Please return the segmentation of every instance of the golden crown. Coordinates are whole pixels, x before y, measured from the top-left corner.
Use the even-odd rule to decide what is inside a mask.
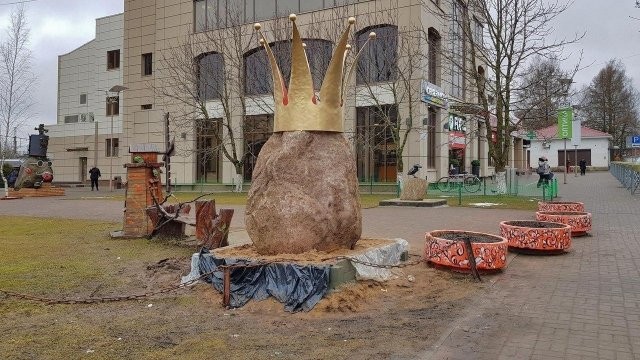
[[[347,52],[351,47],[347,42],[350,29],[355,22],[355,18],[349,17],[348,24],[335,49],[320,89],[319,96],[315,94],[312,77],[307,56],[303,42],[296,24],[296,15],[292,14],[288,17],[292,22],[293,33],[291,43],[291,74],[288,89],[269,44],[261,30],[261,26],[258,22],[254,26],[260,37],[260,44],[264,47],[271,66],[273,82],[275,108],[274,115],[274,132],[292,131],[318,131],[343,132],[344,126],[343,114],[344,92],[344,86],[350,82],[352,74],[359,58],[368,41],[375,38],[376,34],[372,32],[356,57],[345,82],[345,63]]]

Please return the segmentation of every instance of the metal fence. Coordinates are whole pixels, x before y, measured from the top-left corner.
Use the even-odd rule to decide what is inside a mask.
[[[625,188],[631,192],[631,194],[635,194],[638,190],[640,186],[640,166],[634,164],[618,162],[612,162],[610,165],[610,171],[613,176],[620,181],[624,188]]]
[[[552,179],[547,183],[538,184],[538,176],[534,174],[528,174],[508,176],[506,184],[506,193],[500,194],[497,182],[494,177],[487,177],[480,179],[481,182],[478,190],[476,186],[472,187],[464,185],[463,181],[459,181],[448,189],[444,190],[435,182],[429,184],[428,194],[431,196],[457,197],[462,196],[488,196],[503,195],[539,198],[543,200],[552,200],[558,196],[558,182],[556,178]]]

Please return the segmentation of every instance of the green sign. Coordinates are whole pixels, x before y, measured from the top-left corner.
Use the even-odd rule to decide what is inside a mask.
[[[531,140],[537,137],[536,136],[536,135],[534,131],[529,131],[527,134],[528,139]]]
[[[572,137],[572,132],[573,110],[571,107],[569,107],[558,109],[558,134],[561,139],[568,139]]]

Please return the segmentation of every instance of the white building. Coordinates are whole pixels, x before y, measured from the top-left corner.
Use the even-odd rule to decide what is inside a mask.
[[[576,147],[572,146],[571,139],[567,139],[567,158],[572,166],[576,164],[576,152],[577,154],[577,161],[584,159],[589,167],[603,168],[607,168],[610,162],[609,151],[611,135],[583,126],[581,127],[581,138],[580,145]],[[535,132],[536,138],[532,139],[528,154],[530,167],[537,167],[537,159],[542,156],[547,156],[550,167],[563,167],[564,163],[565,141],[558,136],[558,125],[554,125]]]
[[[107,92],[114,86],[123,84],[122,62],[123,58],[123,13],[110,16],[96,19],[96,35],[95,39],[58,58],[58,104],[56,125],[48,125],[50,139],[48,154],[52,158],[56,182],[80,182],[88,180],[88,168],[97,165],[102,171],[102,180],[108,180],[109,176],[124,175],[122,155],[119,150],[122,131],[122,104],[117,93]]]

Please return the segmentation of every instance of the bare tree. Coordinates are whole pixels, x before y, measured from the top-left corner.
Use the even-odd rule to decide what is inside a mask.
[[[561,107],[567,96],[567,88],[561,82],[562,79],[571,79],[576,72],[570,73],[562,69],[560,65],[560,61],[556,58],[545,58],[537,57],[526,68],[524,72],[518,88],[515,90],[517,97],[517,101],[515,105],[517,117],[521,120],[520,124],[524,129],[531,130],[535,130],[550,126],[557,123],[557,109]]]
[[[420,92],[420,80],[424,71],[423,66],[426,62],[426,57],[421,47],[422,32],[412,28],[397,26],[397,10],[390,10],[371,18],[363,17],[358,18],[360,23],[389,24],[384,26],[371,28],[370,31],[376,33],[375,40],[367,45],[357,63],[355,99],[362,104],[369,104],[369,125],[364,129],[356,129],[356,146],[371,147],[382,156],[394,153],[396,171],[399,179],[404,171],[404,152],[411,135],[422,127],[421,121],[415,117],[419,116]],[[366,31],[359,34],[355,40],[358,49],[362,49],[368,39],[373,38],[370,32]]]
[[[10,22],[6,31],[6,37],[0,44],[0,128],[2,135],[0,142],[1,159],[0,168],[4,165],[10,147],[9,142],[10,132],[18,130],[28,116],[33,103],[30,95],[35,78],[31,71],[32,54],[29,48],[29,31],[24,6],[18,6],[11,13]],[[4,184],[5,196],[8,196],[8,181],[0,170]]]
[[[433,13],[442,18],[444,23],[449,25],[449,48],[443,49],[442,54],[450,65],[452,89],[461,88],[456,95],[462,100],[460,106],[477,109],[476,114],[480,116],[487,130],[486,135],[490,157],[493,161],[497,175],[499,193],[506,192],[504,172],[507,165],[511,146],[511,134],[519,125],[514,113],[518,99],[515,91],[519,86],[528,64],[537,57],[548,58],[558,57],[565,45],[578,41],[582,37],[578,35],[571,39],[549,40],[554,38],[552,24],[570,5],[540,0],[470,0],[466,2],[459,0],[449,0],[447,4],[450,10],[443,13]],[[469,93],[474,93],[474,99],[470,101],[464,98],[470,98]],[[491,121],[491,114],[495,115],[495,125]]]
[[[633,85],[632,80],[626,73],[625,67],[620,60],[611,60],[606,65],[594,78],[591,83],[585,90],[581,105],[586,117],[585,123],[593,128],[609,134],[613,137],[613,144],[621,149],[626,148],[626,138],[640,129],[640,119],[639,115],[640,95]]]
[[[244,53],[257,46],[252,28],[242,24],[241,11],[230,8],[224,19],[210,19],[209,21],[225,21],[225,28],[215,31],[203,31],[195,35],[189,34],[181,38],[168,50],[162,54],[161,60],[164,77],[161,85],[153,88],[164,100],[165,104],[170,110],[173,130],[200,135],[195,148],[191,145],[177,148],[178,153],[184,154],[195,153],[198,160],[198,166],[221,154],[234,166],[236,175],[234,180],[237,192],[242,190],[243,168],[248,154],[242,150],[243,126],[248,101],[244,89],[245,81]],[[206,29],[213,24],[196,24]]]

